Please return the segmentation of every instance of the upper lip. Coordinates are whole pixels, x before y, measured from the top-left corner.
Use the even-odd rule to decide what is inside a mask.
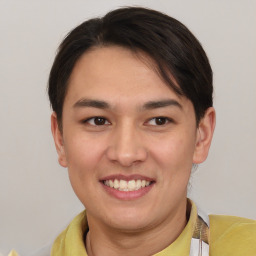
[[[142,180],[151,181],[149,182],[155,181],[154,179],[149,177],[137,174],[127,175],[119,174],[115,174],[117,175],[112,175],[106,176],[102,178],[100,178],[100,181],[111,180],[115,180],[115,179],[119,180],[123,180],[127,181],[132,180]]]

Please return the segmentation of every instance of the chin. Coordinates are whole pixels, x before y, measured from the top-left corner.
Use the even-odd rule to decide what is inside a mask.
[[[116,212],[105,217],[107,217],[106,223],[112,227],[110,228],[115,228],[119,230],[130,232],[138,231],[147,229],[148,226],[152,225],[151,221],[147,218],[144,216],[146,216],[150,217],[149,213],[144,211],[145,212],[141,212],[137,210],[139,209],[125,209],[121,211],[114,211]],[[112,217],[115,216],[114,218]]]
[[[117,221],[119,220],[114,220],[111,224],[111,228],[115,228],[116,230],[120,230],[120,231],[129,233],[140,232],[144,230],[148,229],[149,224],[143,220],[140,219],[140,220],[134,218],[132,219],[124,219]]]

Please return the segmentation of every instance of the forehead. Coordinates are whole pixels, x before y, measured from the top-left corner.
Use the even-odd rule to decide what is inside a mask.
[[[181,102],[187,99],[178,95],[161,79],[156,70],[156,65],[152,59],[145,54],[141,53],[135,53],[128,49],[116,46],[109,46],[107,47],[102,47],[94,48],[82,55],[82,56],[77,62],[72,72],[69,82],[66,100],[74,103],[81,98],[93,98],[97,97],[97,99],[115,103],[122,101],[122,103],[127,102],[134,105],[144,101],[152,101],[165,98],[171,98]]]
[[[91,80],[93,80],[93,86],[99,82],[99,87],[103,79],[105,81],[105,85],[113,86],[117,84],[126,83],[131,88],[137,85],[137,83],[142,83],[146,76],[149,76],[149,78],[155,80],[157,75],[154,71],[155,65],[154,61],[147,56],[147,55],[140,52],[135,53],[130,50],[129,49],[117,46],[111,46],[107,47],[103,47],[93,48],[84,54],[82,56],[77,62],[75,66],[71,75],[70,84],[75,84],[78,82],[82,82],[81,79],[86,80],[86,85],[87,87],[91,85]],[[137,81],[135,84],[135,77]]]

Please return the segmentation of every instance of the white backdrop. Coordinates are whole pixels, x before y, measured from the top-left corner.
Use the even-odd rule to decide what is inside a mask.
[[[217,125],[214,140],[208,160],[201,165],[192,179],[191,196],[209,213],[237,215],[256,219],[256,170],[255,166],[256,152],[256,35],[256,1],[250,0],[186,0],[159,0],[155,1],[101,0],[92,1],[80,0],[75,1],[53,0],[36,1],[32,0],[0,0],[0,146],[0,252],[5,253],[14,247],[24,256],[53,240],[56,236],[77,213],[82,210],[82,206],[74,194],[69,183],[66,169],[59,167],[50,131],[50,110],[46,92],[48,74],[58,45],[66,33],[72,28],[88,18],[104,14],[109,10],[120,6],[139,5],[150,7],[165,12],[183,22],[197,36],[207,52],[214,71],[215,105],[217,112]]]

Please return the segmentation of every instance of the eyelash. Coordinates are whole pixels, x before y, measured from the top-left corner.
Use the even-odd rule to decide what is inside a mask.
[[[112,124],[105,118],[100,116],[96,116],[87,119],[83,121],[83,123],[87,123],[93,126],[99,126],[108,125]],[[167,123],[171,123],[174,121],[171,119],[166,117],[160,116],[159,117],[155,117],[148,120],[146,123],[147,124],[154,126],[163,126],[167,124]],[[154,120],[156,124],[149,124]],[[96,124],[95,121],[99,121],[101,123]],[[93,124],[91,123],[90,122],[90,121],[94,122]],[[160,121],[160,122],[158,125],[157,122]]]

